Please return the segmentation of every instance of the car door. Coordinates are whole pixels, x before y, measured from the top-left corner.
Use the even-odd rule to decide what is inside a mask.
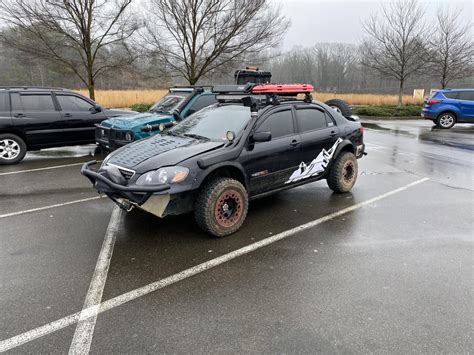
[[[462,113],[462,117],[458,117],[459,121],[465,122],[474,123],[474,91],[462,91],[460,92],[459,93],[459,100],[460,108]]]
[[[248,152],[245,169],[247,172],[250,185],[251,194],[256,194],[268,191],[284,186],[290,175],[300,161],[300,137],[296,130],[292,109],[290,106],[274,109],[263,117],[257,125],[255,132],[271,132],[273,138],[267,142],[249,143],[247,148]]]
[[[297,128],[301,138],[301,160],[297,170],[295,170],[290,178],[291,182],[295,183],[305,179],[317,177],[324,172],[331,155],[331,149],[339,138],[340,134],[339,130],[329,113],[322,107],[315,105],[296,105],[295,108]]]
[[[27,140],[30,145],[38,147],[44,147],[57,145],[63,142],[64,138],[62,134],[63,127],[60,113],[53,100],[51,92],[11,92],[12,114],[12,119],[15,126],[24,132]]]
[[[95,125],[105,119],[104,112],[96,110],[96,105],[92,102],[72,93],[54,93],[59,106],[62,118],[64,122],[64,135],[69,143],[91,143],[95,141]]]

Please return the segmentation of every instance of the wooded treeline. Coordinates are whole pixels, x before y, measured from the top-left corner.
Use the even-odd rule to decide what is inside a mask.
[[[276,4],[267,0],[151,0],[136,3],[131,0],[0,0],[0,19],[4,24],[0,32],[0,85],[42,85],[89,89],[90,97],[94,96],[94,89],[166,88],[174,84],[232,83],[234,70],[251,64],[272,72],[274,82],[299,83],[312,83],[318,91],[366,93],[412,93],[414,89],[472,86],[473,74],[473,43],[470,34],[471,24],[460,21],[458,10],[439,9],[435,23],[425,23],[425,10],[418,0],[400,0],[382,5],[378,11],[361,21],[367,35],[359,44],[319,43],[311,47],[297,47],[285,52],[278,51],[278,47],[290,23]]]

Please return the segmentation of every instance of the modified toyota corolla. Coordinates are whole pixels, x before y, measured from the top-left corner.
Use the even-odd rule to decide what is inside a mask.
[[[194,211],[197,223],[202,229],[212,235],[220,237],[233,233],[241,227],[247,214],[249,200],[326,178],[329,188],[338,193],[348,192],[356,181],[358,169],[357,159],[364,155],[363,129],[360,123],[343,116],[326,105],[312,100],[311,93],[314,88],[310,85],[247,85],[243,86],[231,86],[215,87],[218,103],[195,113],[170,129],[150,138],[122,147],[108,156],[97,171],[92,170],[95,161],[84,164],[81,171],[100,193],[104,193],[121,207],[127,210],[137,207],[161,217]],[[305,98],[299,101],[295,95],[303,93]]]

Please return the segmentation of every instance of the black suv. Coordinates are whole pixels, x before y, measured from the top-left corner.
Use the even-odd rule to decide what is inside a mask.
[[[60,146],[70,145],[89,144],[95,142],[95,125],[108,118],[132,113],[128,111],[103,109],[93,101],[77,93],[68,90],[57,88],[33,87],[0,87],[0,164],[12,164],[17,163],[23,159],[27,151]]]
[[[313,88],[309,85],[248,85],[231,87],[216,88],[218,103],[203,109],[161,134],[123,147],[106,157],[98,171],[91,170],[94,160],[83,165],[81,173],[88,177],[98,191],[107,195],[120,206],[127,210],[139,207],[160,217],[194,211],[198,225],[207,232],[215,236],[225,236],[238,230],[245,220],[249,200],[325,178],[330,188],[339,193],[350,191],[357,178],[357,159],[364,154],[363,129],[360,123],[343,116],[323,103],[312,101],[311,94]],[[297,100],[294,96],[298,93],[305,93],[305,100]]]

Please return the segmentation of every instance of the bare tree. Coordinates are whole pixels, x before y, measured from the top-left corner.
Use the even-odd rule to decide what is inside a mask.
[[[0,40],[6,45],[37,57],[45,59],[66,67],[80,79],[88,89],[91,98],[95,99],[94,90],[96,78],[105,71],[122,67],[131,63],[137,57],[129,48],[126,42],[138,28],[127,9],[133,0],[0,0],[0,19],[9,25],[9,29],[0,32]],[[121,55],[109,55],[112,48]]]
[[[462,24],[459,20],[460,11],[456,11],[450,12],[439,8],[437,15],[437,27],[436,32],[432,33],[429,44],[430,48],[430,63],[431,72],[439,78],[442,89],[446,88],[450,82],[456,79],[461,79],[473,74],[473,69],[474,47],[471,35],[471,27],[470,23]]]
[[[420,71],[425,63],[426,56],[425,52],[424,39],[426,28],[423,22],[424,10],[417,0],[400,0],[381,5],[381,13],[372,16],[362,24],[369,37],[362,45],[361,64],[373,69],[384,76],[391,77],[397,80],[399,84],[399,94],[398,105],[401,106],[404,86],[406,80],[416,73]]]
[[[200,78],[212,75],[218,70],[223,70],[237,63],[243,62],[248,57],[254,57],[268,49],[276,46],[281,40],[289,25],[289,21],[282,15],[279,8],[269,5],[267,0],[151,0],[148,20],[143,35],[146,44],[167,66],[177,76],[182,76],[193,86]]]

